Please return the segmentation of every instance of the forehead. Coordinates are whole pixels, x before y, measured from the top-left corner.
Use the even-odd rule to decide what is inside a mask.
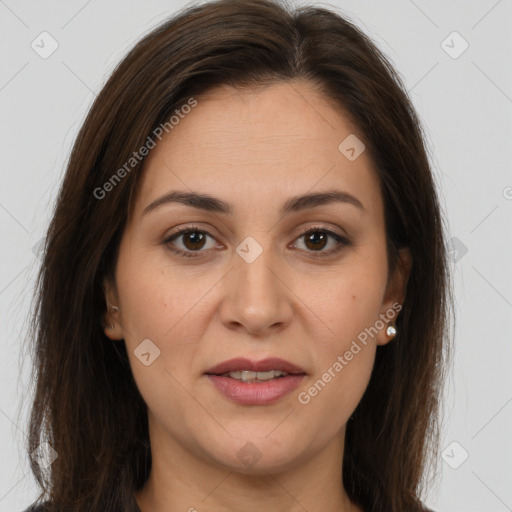
[[[340,143],[359,132],[341,108],[337,108],[308,82],[290,82],[240,89],[223,85],[196,97],[197,105],[187,114],[181,114],[179,121],[148,155],[139,189],[137,209],[142,209],[147,201],[174,188],[191,189],[220,197],[235,193],[240,198],[261,194],[262,198],[293,195],[328,187],[343,187],[352,194],[374,195],[379,190],[378,181],[368,154],[364,150],[356,160],[349,160],[339,148]]]
[[[262,163],[283,162],[279,159],[284,156],[288,159],[290,150],[300,150],[301,154],[309,154],[315,145],[328,156],[337,153],[337,144],[333,145],[338,139],[356,131],[345,113],[333,108],[326,98],[305,81],[293,83],[277,83],[242,89],[225,86],[218,87],[196,98],[198,104],[189,114],[183,117],[169,135],[166,142],[170,146],[180,146],[183,150],[196,148],[196,151],[186,155],[181,152],[187,159],[208,152],[221,156],[221,151],[229,150],[230,159],[234,158],[242,162],[246,161],[253,155],[266,157]],[[318,154],[310,154],[314,159]],[[200,141],[200,148],[196,145]]]

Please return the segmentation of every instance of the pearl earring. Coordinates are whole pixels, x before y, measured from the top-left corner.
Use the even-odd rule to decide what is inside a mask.
[[[389,336],[393,337],[396,335],[397,331],[396,326],[394,322],[389,322],[388,326],[386,330],[386,334]]]
[[[115,313],[119,312],[119,308],[116,306],[112,305],[112,311]],[[114,328],[114,324],[109,324],[111,325],[107,327],[111,330],[115,329]]]

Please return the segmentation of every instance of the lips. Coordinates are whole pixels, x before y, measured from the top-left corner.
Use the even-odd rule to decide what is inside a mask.
[[[306,377],[304,369],[288,361],[278,358],[269,358],[258,361],[254,361],[244,358],[235,358],[216,365],[205,372],[208,381],[225,397],[231,401],[241,405],[270,405],[284,398],[297,388]],[[259,373],[269,372],[275,370],[287,374],[265,380],[251,379]],[[243,380],[236,379],[239,371]],[[236,376],[231,372],[237,372]],[[248,381],[245,377],[251,377]]]
[[[298,366],[288,361],[278,358],[268,358],[258,361],[252,361],[246,358],[235,358],[220,363],[207,370],[204,374],[213,375],[220,375],[237,371],[267,372],[272,370],[276,370],[288,373],[294,375],[306,374],[305,370]]]

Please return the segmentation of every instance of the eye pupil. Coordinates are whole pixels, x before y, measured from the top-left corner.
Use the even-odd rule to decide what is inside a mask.
[[[199,249],[203,247],[204,246],[205,238],[204,234],[196,231],[192,231],[194,232],[184,233],[183,236],[184,243],[187,247],[187,248],[192,250],[195,249]],[[192,246],[191,246],[185,242],[190,239],[195,239],[191,242],[192,244]],[[199,246],[196,245],[199,244]]]
[[[319,231],[315,231],[306,235],[306,244],[308,248],[317,249],[321,249],[326,246],[325,245],[327,242],[327,238],[325,234],[325,233]],[[319,239],[323,239],[322,240],[321,246],[315,245],[318,243]],[[310,242],[314,242],[312,247],[309,246]]]

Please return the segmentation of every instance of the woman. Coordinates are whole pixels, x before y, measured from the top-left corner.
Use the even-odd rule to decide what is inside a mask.
[[[144,37],[120,63],[96,99],[77,138],[47,235],[33,324],[37,373],[28,447],[29,454],[46,446],[51,466],[32,458],[31,468],[42,490],[36,510],[108,511],[247,510],[371,512],[426,511],[420,497],[428,465],[436,456],[439,406],[446,359],[449,284],[441,213],[419,121],[397,74],[372,42],[346,19],[323,8],[304,7],[293,11],[274,1],[221,0],[186,9]]]

